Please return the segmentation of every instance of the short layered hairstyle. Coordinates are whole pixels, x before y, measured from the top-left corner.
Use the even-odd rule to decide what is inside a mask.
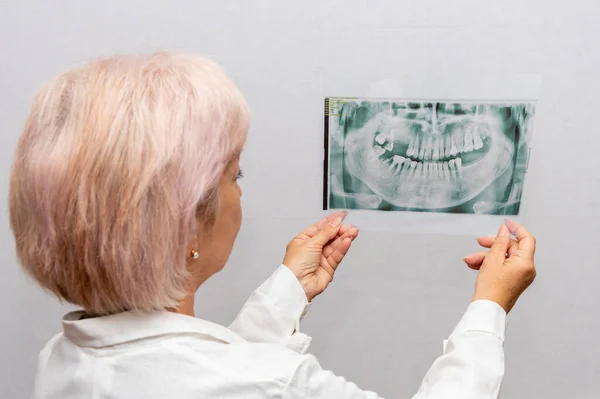
[[[240,153],[245,143],[250,121],[249,107],[235,84],[214,61],[186,53],[158,52],[144,55],[121,55],[92,60],[58,75],[43,86],[36,94],[16,151],[10,181],[10,223],[15,238],[18,260],[26,271],[43,287],[62,299],[97,315],[109,314],[130,310],[148,311],[175,307],[185,294],[189,276],[186,264],[187,247],[196,233],[198,217],[213,219],[218,211],[218,186],[227,164]]]

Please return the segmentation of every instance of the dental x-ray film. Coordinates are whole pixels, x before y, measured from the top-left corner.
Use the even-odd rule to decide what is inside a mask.
[[[327,97],[325,101],[324,209],[350,209],[500,215],[518,215],[530,150],[530,139],[535,109],[534,102],[518,101],[445,101]]]

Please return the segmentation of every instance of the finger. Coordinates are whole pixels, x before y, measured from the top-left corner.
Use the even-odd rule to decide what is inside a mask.
[[[356,227],[351,225],[343,226],[338,234],[338,237],[328,244],[323,248],[323,256],[328,257],[338,246],[345,238],[349,238],[353,241],[357,236],[360,230]],[[342,234],[342,229],[346,226],[346,231]]]
[[[341,216],[336,216],[334,220],[330,222],[310,239],[311,243],[316,245],[322,249],[326,244],[337,236],[339,232],[343,219],[345,215]]]
[[[479,244],[483,247],[487,248],[491,248],[492,245],[496,237],[492,236],[487,236],[483,237],[479,237],[477,240]],[[517,249],[517,241],[511,238],[510,242],[508,250],[507,249],[508,256],[511,256],[515,254]]]
[[[512,235],[516,237],[517,244],[517,248],[524,253],[527,257],[532,258],[534,254],[536,245],[535,238],[525,227],[515,222],[510,220],[506,220],[505,224]]]
[[[345,226],[342,226],[338,235],[335,239],[326,245],[323,249],[323,256],[328,257],[340,244],[345,238],[350,238],[352,241],[358,236],[359,230],[358,228],[352,225],[346,226],[346,231],[342,234],[342,230]]]
[[[354,239],[358,233],[358,231],[354,232],[355,231],[348,231],[355,226],[350,224],[346,224],[341,226],[338,232],[337,238],[335,238],[323,248],[324,255],[326,251],[331,251],[331,246],[337,246],[345,236],[351,236],[352,239]]]
[[[338,234],[340,235],[340,236],[345,234],[349,229],[353,227],[351,224],[345,224],[341,226]]]
[[[483,263],[488,252],[486,251],[481,251],[469,255],[463,258],[463,260],[471,269],[478,270],[481,266]]]
[[[503,223],[499,229],[498,233],[491,247],[489,252],[486,256],[486,260],[492,261],[492,264],[502,264],[505,260],[506,256],[510,243],[510,235],[507,226]]]
[[[496,236],[485,236],[481,237],[477,237],[477,243],[478,241],[479,245],[485,248],[491,248],[491,247],[494,242],[496,238]],[[511,246],[517,244],[516,240],[511,239]]]
[[[491,247],[493,243],[496,238],[496,236],[482,236],[484,237],[479,237],[476,239],[479,245],[485,248],[491,248]]]
[[[342,229],[340,229],[340,233],[339,234],[341,239],[345,238],[347,237],[352,239],[353,240],[358,236],[360,229],[357,227],[353,225],[347,225],[347,227],[342,233]]]
[[[337,211],[331,213],[322,219],[310,226],[300,233],[300,235],[304,235],[305,237],[310,238],[314,237],[318,232],[326,226],[337,217],[342,217],[342,220],[347,215],[347,211]]]
[[[518,249],[517,243],[515,240],[511,240],[511,242],[507,251],[507,255],[508,257],[512,256],[516,254]]]
[[[468,266],[474,270],[478,270],[485,259],[488,252],[484,251],[481,251],[467,256],[463,259]],[[507,251],[507,256],[509,257],[515,255],[517,250],[517,245],[515,240],[511,240],[509,247]]]
[[[333,252],[328,256],[326,258],[328,265],[335,270],[341,262],[349,250],[351,245],[352,241],[349,237],[345,237],[339,244]]]

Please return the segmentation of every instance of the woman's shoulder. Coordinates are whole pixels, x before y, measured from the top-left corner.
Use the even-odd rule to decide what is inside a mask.
[[[57,386],[69,387],[76,369],[84,384],[97,385],[95,373],[99,372],[111,378],[111,385],[127,392],[158,392],[166,386],[175,386],[183,393],[211,393],[211,397],[228,397],[226,391],[235,385],[240,392],[247,393],[244,397],[277,397],[287,385],[306,356],[281,345],[272,343],[224,342],[214,338],[192,333],[171,334],[98,348],[81,347],[73,343],[61,333],[52,338],[41,352],[35,384],[45,390]],[[265,396],[256,396],[260,390]]]
[[[278,343],[258,343],[242,341],[227,343],[212,341],[193,336],[180,336],[170,341],[168,350],[173,349],[173,353],[191,360],[202,367],[207,366],[230,371],[228,372],[242,374],[248,377],[277,379],[285,383],[304,360],[306,356]]]

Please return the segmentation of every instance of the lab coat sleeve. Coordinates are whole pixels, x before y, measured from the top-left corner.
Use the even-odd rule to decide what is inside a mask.
[[[497,399],[504,374],[504,352],[503,347],[506,314],[500,306],[490,301],[476,301],[470,305],[457,326],[445,343],[443,354],[435,360],[422,382],[420,388],[413,399]],[[360,389],[357,385],[321,368],[316,358],[311,355],[302,355],[302,359],[286,387],[283,398],[288,399],[300,398],[373,399],[380,398],[377,393]]]
[[[296,277],[283,263],[249,298],[229,328],[246,340],[250,342],[277,343],[285,346],[299,353],[305,353],[312,339],[299,331],[300,322],[310,307],[305,292]]]

